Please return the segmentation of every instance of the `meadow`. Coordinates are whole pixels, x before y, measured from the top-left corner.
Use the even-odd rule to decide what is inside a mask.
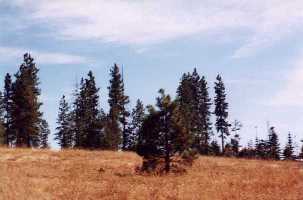
[[[161,176],[138,174],[135,169],[141,165],[142,159],[134,153],[122,152],[100,151],[68,150],[59,152],[48,150],[14,149],[0,148],[0,199],[25,199],[29,200],[34,199],[44,200],[59,199],[82,199],[139,199],[145,200],[160,199],[174,199],[233,200],[303,200],[303,164],[298,162],[252,160],[216,157],[199,157],[185,175],[172,174]]]

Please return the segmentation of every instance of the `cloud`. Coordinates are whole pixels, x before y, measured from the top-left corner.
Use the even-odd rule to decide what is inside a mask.
[[[276,95],[270,100],[268,104],[272,106],[278,106],[299,107],[303,107],[303,100],[302,102],[303,96],[303,51],[302,53],[293,64],[293,68],[288,74],[285,86],[278,91]]]
[[[287,1],[283,0],[270,0],[266,1],[260,0],[231,0],[227,1],[217,0],[171,0],[161,1],[137,0],[133,1],[121,0],[75,0],[71,1],[67,0],[42,0],[38,1],[34,0],[14,0],[13,4],[21,9],[27,21],[38,23],[52,27],[52,31],[61,39],[76,40],[95,40],[105,42],[112,42],[131,45],[147,45],[194,35],[206,35],[212,39],[217,40],[231,34],[234,41],[244,34],[245,40],[233,54],[233,58],[240,58],[253,55],[260,49],[269,47],[286,37],[288,37],[303,29],[303,2],[300,0]]]
[[[34,50],[29,50],[20,48],[8,47],[0,47],[0,59],[11,60],[15,60],[21,58],[22,58],[23,54],[27,52],[31,53],[34,58],[35,58],[36,62],[44,64],[77,64],[84,63],[88,61],[86,58],[79,56],[61,53],[45,52],[38,51]]]

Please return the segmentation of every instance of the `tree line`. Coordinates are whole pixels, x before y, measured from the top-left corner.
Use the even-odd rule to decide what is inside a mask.
[[[62,149],[74,148],[85,149],[100,149],[134,151],[144,158],[143,168],[153,168],[160,159],[164,160],[165,172],[170,170],[172,158],[177,154],[185,160],[192,160],[196,154],[209,155],[219,155],[249,158],[268,159],[290,159],[303,158],[303,146],[300,155],[295,155],[292,135],[288,134],[288,141],[285,148],[281,150],[277,134],[273,126],[268,131],[268,139],[256,138],[255,145],[250,144],[245,147],[240,147],[240,130],[242,126],[241,122],[236,120],[231,123],[229,119],[229,106],[224,82],[220,74],[216,78],[214,89],[215,96],[212,100],[209,94],[210,89],[205,76],[201,76],[195,68],[192,73],[184,73],[181,78],[174,98],[165,93],[164,89],[160,89],[155,105],[145,105],[139,98],[132,110],[127,109],[130,102],[129,98],[125,93],[124,81],[118,65],[114,64],[110,70],[110,77],[108,89],[108,98],[109,110],[107,114],[100,106],[100,90],[96,84],[95,77],[91,71],[78,83],[73,92],[72,98],[63,95],[60,101],[56,132],[54,133],[56,141]],[[23,61],[15,75],[6,74],[4,82],[4,89],[0,96],[0,128],[1,142],[10,147],[33,147],[48,148],[48,137],[50,133],[47,122],[43,118],[43,114],[40,110],[42,103],[39,99],[41,92],[39,86],[40,82],[38,74],[39,70],[30,54],[25,54]],[[211,121],[213,115],[215,122]],[[73,99],[69,103],[68,99]]]

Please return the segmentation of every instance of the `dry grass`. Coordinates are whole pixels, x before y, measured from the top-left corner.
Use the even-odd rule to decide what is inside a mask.
[[[155,199],[198,199],[209,200],[223,199],[241,200],[273,199],[280,200],[303,200],[303,163],[244,160],[222,158],[200,157],[186,175],[169,175],[160,177],[137,175],[134,170],[136,166],[141,164],[141,159],[133,153],[111,152],[69,151],[58,152],[34,150],[14,149],[0,149],[0,199],[62,199],[66,200],[71,199],[140,199],[144,200]]]

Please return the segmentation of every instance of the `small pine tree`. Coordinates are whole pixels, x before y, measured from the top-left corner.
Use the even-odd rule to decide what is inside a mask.
[[[232,136],[230,144],[231,146],[231,150],[233,155],[236,156],[238,155],[240,146],[240,136],[238,132],[239,131],[240,131],[243,125],[242,125],[240,121],[236,120],[233,123],[231,130],[233,133],[233,138]]]
[[[135,107],[132,111],[131,116],[131,121],[129,125],[129,134],[127,140],[127,149],[130,150],[135,150],[138,143],[139,137],[139,132],[142,126],[144,120],[145,114],[145,109],[143,103],[138,99]]]
[[[148,114],[143,123],[142,128],[140,132],[140,138],[137,150],[138,154],[144,157],[143,170],[155,169],[156,165],[155,164],[157,159],[163,158],[165,164],[164,168],[165,172],[169,172],[171,167],[171,157],[178,153],[181,156],[185,151],[189,150],[190,144],[188,144],[189,140],[188,139],[189,133],[182,126],[182,115],[179,114],[176,102],[172,101],[171,100],[170,96],[165,94],[162,88],[159,92],[161,96],[157,98],[157,110],[153,108],[149,108],[150,113]]]
[[[50,134],[50,131],[49,126],[46,120],[42,119],[44,120],[41,120],[40,128],[39,139],[40,144],[40,148],[45,149],[49,148],[48,138]]]
[[[71,129],[71,119],[69,107],[64,95],[63,95],[60,101],[58,118],[57,121],[58,127],[56,128],[57,132],[55,134],[55,139],[60,147],[63,149],[72,147],[73,143],[73,133]]]
[[[222,148],[222,152],[224,155],[224,147],[225,147],[224,143],[226,138],[230,135],[229,132],[229,126],[230,126],[227,120],[228,116],[228,104],[226,101],[226,97],[225,88],[224,84],[220,75],[218,75],[216,79],[217,80],[215,83],[215,95],[216,93],[215,100],[215,108],[216,122],[215,124],[217,132],[220,133],[219,137],[221,138]]]
[[[210,150],[209,150],[210,152],[209,153],[210,155],[219,156],[220,154],[220,147],[217,141],[215,140],[213,140],[210,144],[210,148],[209,146]]]
[[[294,148],[292,139],[291,134],[290,132],[288,135],[288,140],[286,145],[283,151],[283,156],[285,160],[293,160],[295,159],[294,152]]]
[[[268,156],[268,145],[267,141],[264,141],[266,140],[256,138],[255,148],[256,150],[256,158],[262,159],[266,159]]]
[[[273,127],[271,127],[269,132],[268,149],[268,158],[270,159],[279,160],[280,158],[280,145],[278,140],[278,136],[276,132],[275,133],[275,128]]]

